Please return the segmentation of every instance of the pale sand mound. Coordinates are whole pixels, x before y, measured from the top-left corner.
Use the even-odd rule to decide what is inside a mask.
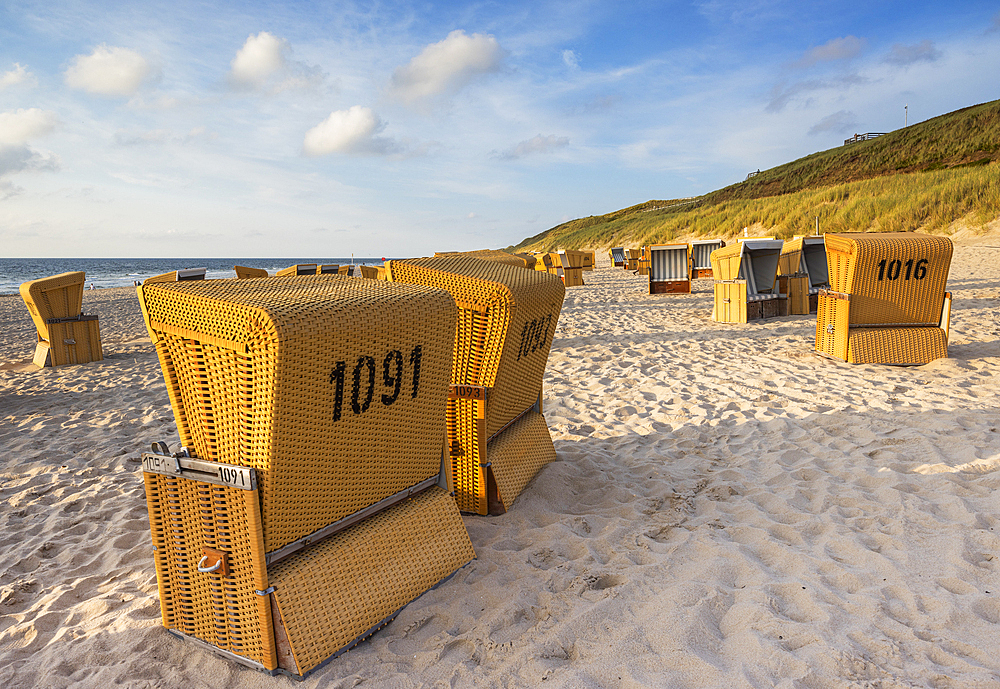
[[[585,276],[588,286],[569,289],[547,374],[545,403],[558,454],[503,517],[465,517],[479,559],[404,609],[393,623],[301,684],[247,670],[171,637],[161,627],[138,457],[151,440],[177,440],[161,376],[131,289],[86,292],[85,311],[100,313],[107,359],[101,363],[41,371],[29,365],[33,329],[20,298],[0,298],[0,499],[0,686],[335,687],[483,686],[624,687],[1000,687],[1000,389],[1000,242],[957,247],[949,285],[956,295],[949,359],[914,368],[851,366],[812,354],[814,318],[800,316],[740,326],[710,322],[711,281],[696,281],[694,295],[645,295],[645,279],[607,266]]]

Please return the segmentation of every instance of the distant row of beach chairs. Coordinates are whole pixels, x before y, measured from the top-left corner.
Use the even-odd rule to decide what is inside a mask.
[[[728,246],[722,239],[645,246],[635,250],[617,246],[608,251],[614,265],[649,277],[649,294],[689,294],[693,278],[712,277],[714,294],[712,320],[724,323],[742,323],[767,318],[817,313],[815,351],[853,363],[915,365],[946,357],[951,308],[951,293],[945,290],[953,248],[949,238],[905,232],[901,233],[852,233],[800,236],[784,241],[769,237],[742,237]]]

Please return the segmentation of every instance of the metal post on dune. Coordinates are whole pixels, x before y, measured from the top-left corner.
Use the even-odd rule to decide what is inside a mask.
[[[905,105],[904,106],[904,127],[905,129],[908,125],[908,104],[907,104]]]

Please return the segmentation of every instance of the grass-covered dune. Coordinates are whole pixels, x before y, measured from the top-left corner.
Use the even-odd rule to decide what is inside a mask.
[[[745,227],[755,228],[753,234],[765,233],[783,237],[812,232],[818,216],[822,232],[919,230],[929,232],[947,232],[958,226],[979,229],[1000,217],[1000,101],[993,101],[937,117],[873,139],[819,152],[760,173],[743,182],[691,199],[651,201],[604,215],[573,220],[526,239],[513,248],[517,250],[550,250],[556,248],[602,249],[614,245],[633,246],[707,236],[735,236]]]

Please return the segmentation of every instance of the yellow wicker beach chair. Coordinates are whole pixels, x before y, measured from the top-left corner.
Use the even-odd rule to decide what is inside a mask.
[[[625,269],[632,271],[639,271],[639,262],[642,257],[642,249],[641,247],[637,249],[626,249],[626,260]]]
[[[779,262],[779,278],[783,292],[787,290],[790,302],[789,313],[794,314],[816,313],[819,291],[829,287],[829,282],[824,239],[822,236],[799,236],[789,240],[785,240]]]
[[[594,271],[596,264],[596,256],[594,251],[583,251],[583,261],[582,266],[584,271]]]
[[[20,285],[20,293],[30,313],[36,328],[37,341],[32,363],[40,367],[78,364],[103,360],[98,315],[82,315],[82,301],[85,278],[85,271],[75,271],[26,282]]]
[[[206,280],[207,268],[198,268],[182,269],[162,274],[145,279],[142,284],[151,283],[189,281]]]
[[[908,233],[825,234],[827,261],[831,288],[819,292],[816,333],[816,351],[853,363],[874,363],[904,365],[915,365],[946,357],[950,316],[951,294],[945,291],[953,248],[951,240],[945,237]]]
[[[171,454],[161,442],[142,460],[163,626],[171,632],[203,643],[236,661],[273,674],[280,671],[299,678],[381,628],[405,605],[475,556],[444,475],[445,411],[456,315],[455,303],[445,290],[313,274],[262,279],[145,283],[139,289],[140,304],[158,355],[184,450]]]
[[[525,253],[516,253],[514,255],[520,258],[524,261],[524,267],[530,270],[534,270],[536,266],[537,258],[536,256],[531,254]]]
[[[714,287],[713,320],[718,322],[743,323],[753,320],[788,315],[787,294],[778,291],[777,266],[783,244],[782,240],[764,240],[748,239],[713,251],[710,257],[713,269]]]
[[[560,250],[549,255],[552,266],[548,272],[552,274],[558,275],[566,287],[584,286],[583,274],[583,256],[582,252]]]
[[[237,279],[247,279],[254,278],[269,277],[268,272],[264,269],[241,266],[236,265],[234,268]]]
[[[287,267],[276,272],[274,276],[282,277],[300,275],[316,275],[318,272],[318,264],[314,263],[307,263],[305,264],[297,264]]]
[[[695,240],[690,243],[690,248],[692,264],[692,279],[705,278],[711,278],[713,275],[711,261],[711,253],[716,250],[726,246],[725,241],[720,239],[712,239],[708,240]]]
[[[689,245],[685,243],[674,244],[654,245],[647,247],[647,253],[649,264],[649,294],[691,293]]]
[[[526,268],[533,268],[534,261],[529,262],[525,257],[500,250],[487,249],[462,252],[436,252],[433,257],[446,257],[465,256],[478,258]]]
[[[555,458],[554,448],[541,410],[542,379],[552,339],[565,294],[564,284],[553,276],[468,257],[445,257],[388,262],[387,271],[390,280],[440,287],[450,291],[459,307],[447,421],[451,462],[449,466],[450,483],[461,511],[483,514],[503,513],[543,465]]]
[[[626,249],[621,247],[615,247],[608,250],[614,267],[626,268],[627,266],[628,257],[626,254]]]

